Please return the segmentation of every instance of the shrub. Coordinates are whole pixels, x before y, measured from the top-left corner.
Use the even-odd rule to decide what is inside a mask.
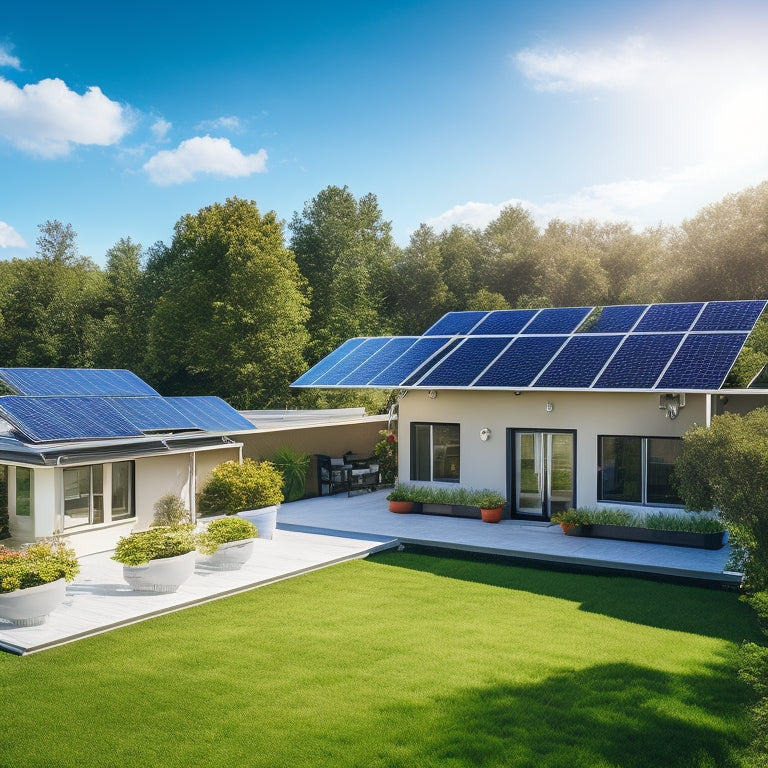
[[[54,538],[33,544],[22,550],[15,550],[0,545],[0,593],[7,593],[52,582],[62,578],[69,582],[75,578],[81,569],[73,548],[58,539]]]
[[[205,530],[197,535],[197,543],[199,551],[205,555],[213,555],[221,544],[234,541],[239,541],[258,537],[257,527],[251,522],[235,515],[210,521]]]
[[[216,467],[212,472],[198,499],[198,508],[202,514],[224,514],[231,515],[245,510],[256,509],[281,503],[284,497],[282,490],[283,476],[273,463],[267,461],[257,462],[251,459],[245,459],[242,464],[235,461],[228,461]]]
[[[183,523],[190,522],[189,512],[181,499],[175,493],[168,493],[159,499],[154,506],[154,514],[152,526],[174,526]]]
[[[112,559],[127,566],[136,566],[146,564],[151,560],[168,558],[188,553],[194,551],[196,547],[194,528],[191,524],[183,524],[175,526],[153,527],[145,531],[134,532],[118,541]]]
[[[394,483],[397,476],[398,464],[398,447],[395,433],[391,430],[380,430],[379,434],[383,439],[376,443],[374,447],[374,455],[378,462],[382,483],[387,485]]]
[[[272,463],[283,475],[282,491],[286,501],[290,502],[304,497],[306,488],[306,476],[310,461],[309,455],[298,452],[289,446],[285,446],[277,451],[272,458]]]

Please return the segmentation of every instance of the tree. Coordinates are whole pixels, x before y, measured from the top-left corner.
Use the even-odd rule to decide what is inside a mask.
[[[743,416],[729,413],[714,417],[709,428],[696,426],[684,436],[682,452],[675,464],[674,473],[680,494],[688,511],[717,510],[727,524],[731,541],[748,554],[744,564],[748,588],[755,591],[768,589],[768,408],[760,408]]]
[[[306,322],[308,315],[305,283],[299,272],[293,253],[284,247],[282,228],[273,211],[262,216],[253,202],[234,198],[203,208],[195,215],[186,215],[177,222],[169,249],[156,249],[151,275],[159,296],[150,324],[148,365],[152,381],[169,394],[218,394],[240,408],[264,407],[288,394],[288,384],[306,368],[302,355],[307,342]]]
[[[41,233],[36,240],[37,252],[39,257],[45,261],[70,265],[78,260],[79,254],[76,243],[77,234],[69,223],[65,224],[57,220],[48,220],[44,224],[37,226]]]

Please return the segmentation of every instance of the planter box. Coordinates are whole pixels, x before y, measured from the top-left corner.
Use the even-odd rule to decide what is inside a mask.
[[[244,565],[253,554],[255,538],[222,543],[212,555],[201,555],[198,559],[198,564],[210,569],[222,571],[231,571],[238,570]]]
[[[158,593],[173,593],[193,574],[195,564],[196,552],[194,551],[173,557],[153,560],[143,565],[135,566],[123,566],[123,575],[125,580],[134,591]]]
[[[479,519],[481,518],[480,508],[475,506],[423,503],[420,510],[424,514],[450,516]]]
[[[258,538],[272,540],[277,520],[277,513],[279,505],[272,506],[254,510],[248,510],[237,513],[239,516],[255,524],[258,531]]]
[[[46,620],[48,615],[64,600],[66,581],[62,578],[52,582],[7,593],[0,593],[0,617],[8,620],[18,627],[26,627],[42,625]]]
[[[638,527],[597,524],[576,526],[573,530],[567,532],[567,535],[594,537],[628,541],[641,542],[698,548],[714,550],[722,548],[724,544],[724,533],[698,533],[682,531],[668,531]]]

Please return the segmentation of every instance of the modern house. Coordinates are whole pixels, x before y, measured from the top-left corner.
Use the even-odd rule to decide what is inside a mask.
[[[180,495],[194,515],[196,491],[213,467],[225,461],[242,459],[241,436],[255,431],[255,426],[221,399],[213,397],[163,397],[132,373],[122,370],[58,369],[0,369],[0,539],[9,535],[16,545],[61,532],[66,534],[79,555],[111,549],[119,537],[135,527],[147,527],[152,520],[154,503],[167,493]]]
[[[670,477],[685,432],[694,425],[709,425],[713,416],[726,410],[744,412],[768,403],[768,389],[760,386],[762,376],[740,389],[726,386],[730,371],[768,302],[743,301],[512,310],[448,313],[420,337],[352,338],[294,382],[294,387],[383,388],[399,390],[399,481],[492,488],[507,496],[509,516],[548,520],[555,511],[574,506],[629,506],[643,510],[682,507]]]

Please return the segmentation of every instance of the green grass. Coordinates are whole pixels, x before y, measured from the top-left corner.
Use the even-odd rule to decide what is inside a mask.
[[[732,593],[625,578],[559,573],[421,554],[393,552],[345,564],[25,658],[0,654],[0,764],[2,768],[99,766],[314,767],[368,766],[408,768],[476,766],[514,768],[724,768],[737,765],[748,736],[746,688],[736,679],[736,650],[743,639],[760,639],[750,611]]]

